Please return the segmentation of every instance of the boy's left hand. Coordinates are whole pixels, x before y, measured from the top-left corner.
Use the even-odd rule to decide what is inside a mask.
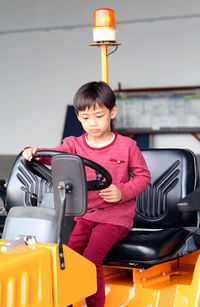
[[[104,199],[104,201],[111,203],[115,202],[119,202],[120,201],[122,197],[122,193],[121,191],[116,185],[112,184],[107,188],[105,189],[100,191],[99,195]]]

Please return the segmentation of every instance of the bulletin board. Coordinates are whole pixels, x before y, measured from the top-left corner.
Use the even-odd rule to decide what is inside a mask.
[[[135,89],[123,89],[120,84],[118,90],[115,90],[117,106],[118,106],[118,114],[113,124],[115,131],[123,134],[150,133],[200,133],[200,86],[176,87],[155,88]]]

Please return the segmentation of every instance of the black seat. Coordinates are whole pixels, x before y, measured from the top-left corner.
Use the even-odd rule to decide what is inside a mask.
[[[7,210],[11,210],[9,209],[16,206],[27,206],[25,207],[34,206],[41,206],[44,196],[49,194],[52,195],[53,189],[52,178],[49,178],[49,181],[36,175],[36,173],[31,171],[31,164],[23,159],[22,152],[17,157],[11,171],[8,181],[6,189],[4,199],[5,197],[5,205]],[[44,165],[40,164],[41,168]],[[51,203],[49,206],[51,207]]]
[[[56,217],[54,213],[47,210],[46,213],[43,207],[47,209],[54,209],[53,190],[52,177],[50,176],[48,180],[37,175],[36,172],[31,171],[32,167],[30,162],[24,160],[21,152],[17,157],[14,163],[6,186],[4,181],[1,186],[0,195],[4,203],[5,208],[7,213],[10,212],[11,216],[16,216],[16,223],[15,227],[17,227],[17,223],[22,223],[17,219],[20,213],[22,218],[27,218],[28,214],[30,214],[28,210],[23,210],[23,212],[10,210],[14,207],[26,207],[26,209],[33,207],[42,207],[37,211],[31,211],[33,216],[26,230],[31,229],[34,221],[35,215],[41,215],[41,221],[48,222],[47,216],[53,216],[49,220],[49,226],[54,220],[56,224]],[[5,223],[7,216],[1,216],[0,223],[0,237],[2,237],[4,233]],[[67,222],[71,223],[71,218],[67,217],[64,217],[64,224],[63,228],[68,230]],[[54,242],[56,238],[56,233],[54,237],[50,239]],[[42,163],[39,163],[42,170],[44,166]],[[53,225],[52,229],[56,229],[57,225]],[[9,235],[13,233],[10,228],[9,230]],[[45,235],[48,237],[48,234]]]
[[[182,212],[178,210],[177,203],[198,188],[199,180],[197,163],[195,155],[189,150],[179,149],[148,149],[142,151],[150,171],[152,179],[150,185],[136,199],[136,214],[134,220],[134,228],[127,237],[119,241],[106,256],[105,263],[120,262],[121,265],[131,264],[140,267],[147,266],[186,254],[194,250],[199,249],[194,236],[199,230],[197,223],[197,214],[195,211],[191,212]]]
[[[187,208],[180,211],[177,206],[187,195],[191,195],[197,188],[199,183],[198,178],[199,178],[196,157],[190,150],[178,149],[144,149],[142,152],[149,168],[152,177],[151,184],[136,198],[136,214],[134,220],[134,228],[127,237],[117,243],[108,254],[105,259],[105,263],[120,263],[120,265],[128,265],[132,264],[139,267],[143,267],[155,264],[193,251],[199,248],[199,227],[197,219],[196,207],[191,210]],[[3,195],[5,200],[6,208],[8,210],[14,206],[37,206],[41,207],[45,197],[45,206],[52,207],[52,185],[51,180],[47,181],[41,178],[29,171],[29,167],[20,154],[17,158],[15,163],[12,169],[8,183]]]

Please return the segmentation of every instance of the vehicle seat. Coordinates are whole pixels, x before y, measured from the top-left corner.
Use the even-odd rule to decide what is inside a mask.
[[[37,206],[39,207],[44,206],[43,202],[43,198],[46,197],[45,203],[46,205],[46,200],[49,199],[48,207],[54,208],[53,201],[53,185],[51,179],[49,182],[43,178],[39,177],[35,173],[31,172],[31,164],[23,159],[22,152],[17,157],[13,165],[8,181],[6,189],[4,199],[5,197],[5,205],[8,212],[12,207],[21,206],[29,207],[32,206]]]
[[[199,179],[197,163],[195,155],[189,150],[179,149],[144,149],[142,152],[151,174],[151,183],[136,199],[136,216],[135,214],[133,229],[126,238],[119,241],[110,251],[105,258],[104,263],[120,263],[120,265],[134,265],[137,267],[146,267],[190,252],[199,248],[196,244],[193,234],[198,232],[199,228],[197,224],[197,212],[181,212],[178,210],[177,203],[198,187]]]
[[[195,155],[190,150],[178,149],[144,149],[142,152],[151,173],[151,184],[136,199],[136,214],[134,220],[134,228],[127,237],[119,241],[106,256],[105,263],[120,262],[122,266],[132,264],[143,267],[147,266],[173,258],[190,252],[194,250],[198,249],[197,240],[194,240],[194,234],[198,234],[199,228],[197,224],[197,212],[180,212],[177,207],[178,202],[198,187],[198,169]],[[16,160],[11,172],[6,191],[5,199],[7,211],[12,207],[19,206],[29,207],[34,206],[42,206],[46,195],[50,195],[48,203],[45,206],[53,207],[53,198],[51,197],[53,188],[52,184],[32,173],[28,170],[21,153]]]
[[[19,235],[28,235],[35,236],[38,242],[53,243],[57,242],[58,216],[54,206],[53,187],[52,178],[48,181],[38,176],[31,171],[31,164],[23,159],[22,152],[17,157],[13,165],[4,193],[5,208],[8,213],[5,217],[0,226],[0,236],[4,239],[12,239]],[[62,235],[62,242],[65,243],[68,241],[70,233],[75,225],[73,217],[68,216],[64,216],[63,220]],[[38,163],[43,167],[42,163]]]

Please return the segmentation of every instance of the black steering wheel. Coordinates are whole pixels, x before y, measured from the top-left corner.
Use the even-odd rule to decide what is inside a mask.
[[[48,182],[52,182],[52,178],[51,169],[46,166],[42,163],[34,159],[37,158],[48,157],[52,157],[56,155],[70,155],[70,154],[63,152],[59,151],[45,150],[40,150],[42,151],[37,151],[34,155],[33,153],[33,158],[30,162],[26,160],[26,164],[28,169],[32,171],[35,174],[43,179],[47,180]],[[92,190],[101,190],[107,188],[112,182],[112,178],[110,174],[105,168],[94,162],[88,159],[79,156],[82,160],[84,165],[96,170],[97,180],[87,181],[87,190],[91,191]]]

